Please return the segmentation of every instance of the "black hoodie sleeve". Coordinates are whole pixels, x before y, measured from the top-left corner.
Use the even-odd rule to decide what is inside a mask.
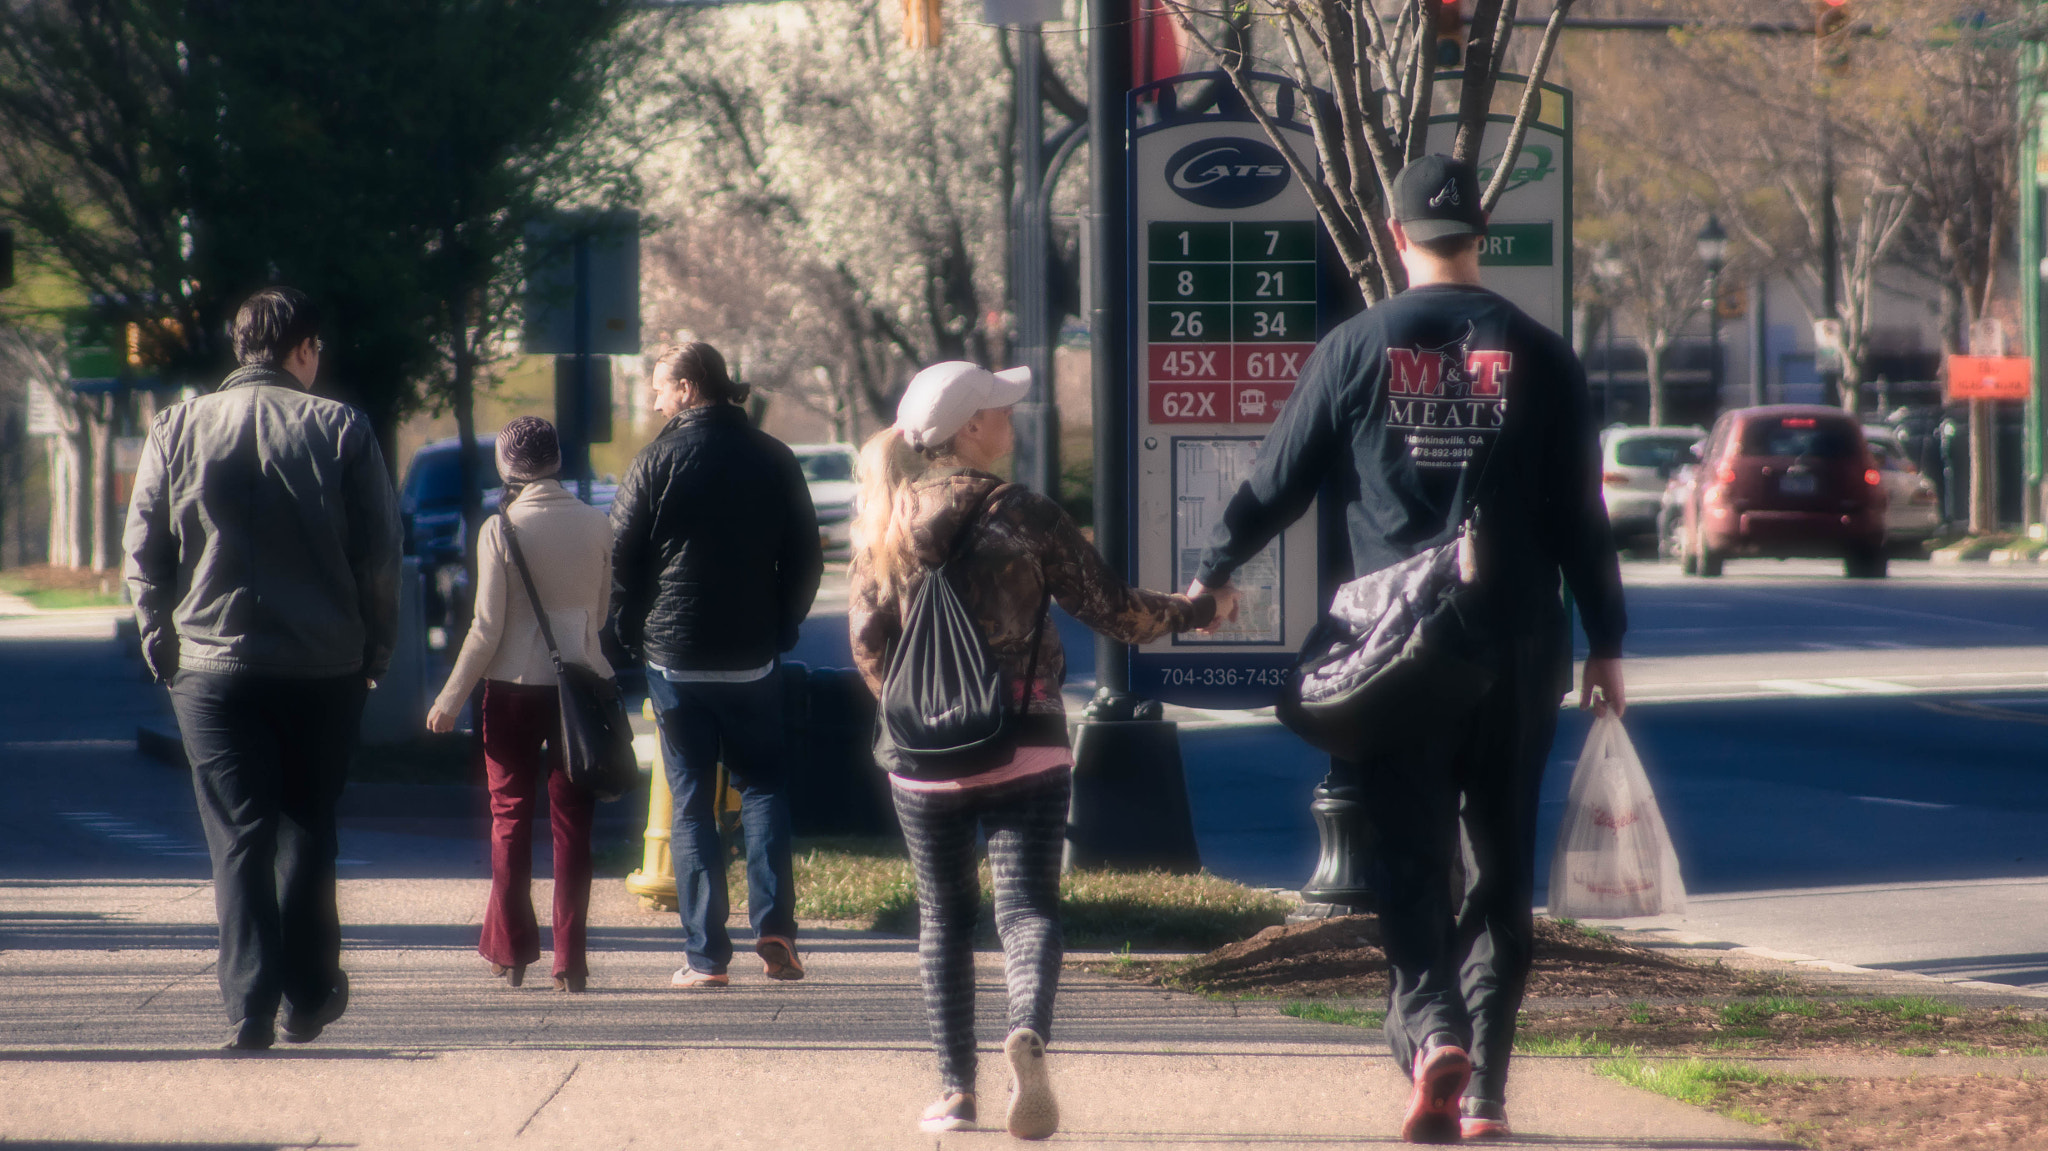
[[[1356,357],[1347,341],[1325,340],[1312,354],[1274,428],[1260,446],[1252,474],[1234,494],[1212,532],[1209,548],[1195,577],[1206,587],[1216,587],[1228,583],[1233,573],[1306,511],[1348,435],[1343,398]]]
[[[1598,434],[1593,428],[1588,386],[1582,362],[1568,348],[1559,346],[1555,351],[1562,383],[1545,440],[1546,463],[1541,472],[1551,480],[1540,502],[1541,537],[1574,597],[1593,658],[1619,658],[1627,623],[1617,554],[1603,498]]]

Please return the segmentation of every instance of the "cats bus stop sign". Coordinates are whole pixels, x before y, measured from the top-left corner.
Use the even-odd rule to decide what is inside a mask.
[[[1140,586],[1180,591],[1193,579],[1215,522],[1251,468],[1260,443],[1288,402],[1317,340],[1339,322],[1346,275],[1306,192],[1222,72],[1182,75],[1136,89],[1126,99],[1131,357],[1129,367],[1130,575]],[[1232,581],[1242,595],[1239,620],[1213,635],[1175,634],[1129,650],[1130,690],[1140,697],[1196,707],[1245,708],[1273,705],[1339,576],[1322,563],[1319,539],[1343,549],[1344,529],[1317,506],[1238,570]],[[1568,338],[1570,310],[1570,94],[1546,83],[1543,115],[1531,127],[1482,254],[1486,283]],[[1278,123],[1306,163],[1317,163],[1311,130],[1287,80],[1261,76],[1278,93]],[[1481,183],[1490,176],[1512,117],[1493,116],[1485,138],[1495,160],[1481,163]],[[1431,149],[1449,153],[1453,117],[1431,126]],[[1502,76],[1501,98],[1520,100],[1519,78]],[[1459,73],[1438,74],[1439,92],[1454,91]]]

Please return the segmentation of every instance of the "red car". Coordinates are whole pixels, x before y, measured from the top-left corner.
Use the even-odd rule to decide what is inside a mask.
[[[1886,499],[1881,473],[1855,417],[1829,406],[1780,405],[1730,410],[1721,416],[1698,451],[1700,461],[1683,504],[1678,540],[1682,571],[1703,576],[1719,576],[1728,557],[1841,557],[1850,578],[1882,578],[1888,573],[1884,543]]]

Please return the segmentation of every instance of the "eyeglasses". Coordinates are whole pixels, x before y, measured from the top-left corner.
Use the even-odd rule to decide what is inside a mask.
[[[324,341],[316,337],[313,341],[315,353],[320,354],[324,352]]]

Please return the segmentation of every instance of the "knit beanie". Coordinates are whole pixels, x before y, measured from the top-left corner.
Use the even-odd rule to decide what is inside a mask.
[[[498,469],[502,480],[507,483],[522,483],[552,476],[559,471],[561,464],[560,446],[556,429],[548,421],[535,416],[527,415],[514,418],[503,427],[496,436],[495,452]]]

